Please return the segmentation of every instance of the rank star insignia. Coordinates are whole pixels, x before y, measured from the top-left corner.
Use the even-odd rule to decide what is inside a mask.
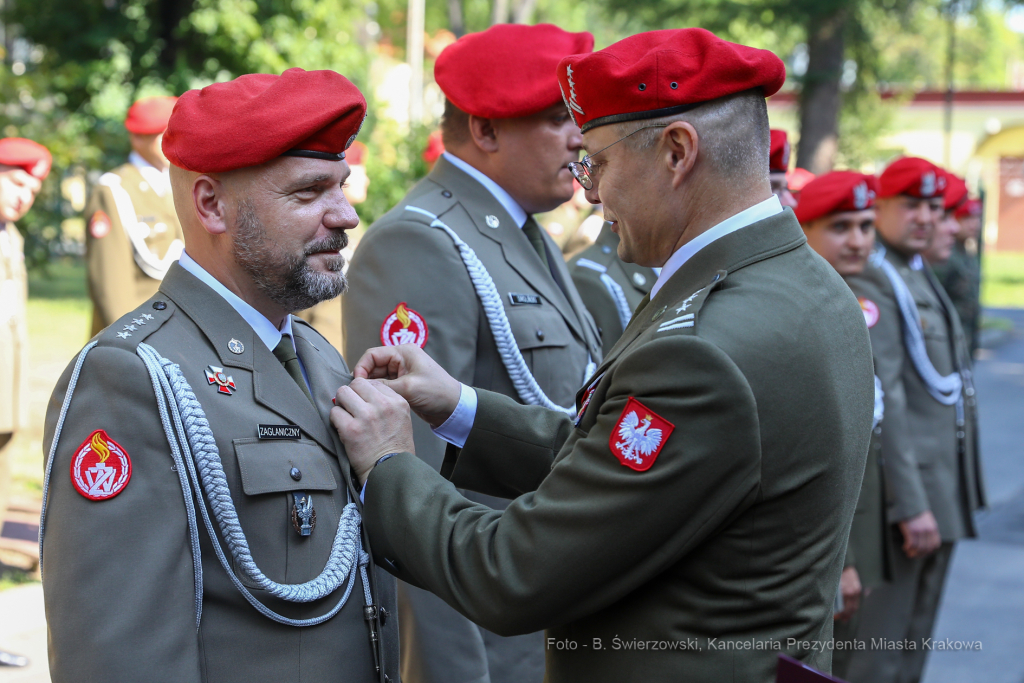
[[[123,329],[128,331],[133,332],[137,330],[136,326],[132,324],[127,324],[123,326]]]
[[[148,321],[155,319],[153,315],[147,313],[143,313],[141,317]]]
[[[133,324],[141,326],[146,324],[146,321],[140,318],[137,318],[132,320]]]
[[[118,333],[117,332],[117,336],[123,339],[126,339],[132,336],[130,333],[123,331]]]
[[[681,304],[676,310],[677,313],[682,313],[686,311],[691,305],[694,300],[705,288],[701,288],[701,289],[694,293],[684,300]]]
[[[609,443],[610,449],[622,465],[637,471],[646,471],[653,465],[658,455],[674,429],[674,425],[656,414],[634,398],[630,397],[611,435]]]
[[[100,501],[115,497],[127,486],[132,474],[131,462],[127,452],[101,428],[91,433],[79,447],[73,456],[70,471],[72,482],[76,490],[83,496],[91,500]]]
[[[210,365],[205,372],[209,385],[217,385],[219,393],[231,395],[236,389],[232,377],[225,374],[223,368]]]
[[[402,302],[394,310],[385,320],[380,331],[382,343],[387,346],[396,346],[404,344],[414,344],[423,349],[427,341],[429,332],[428,326],[422,316]]]

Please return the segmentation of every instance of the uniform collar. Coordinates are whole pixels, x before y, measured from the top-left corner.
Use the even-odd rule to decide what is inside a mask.
[[[711,228],[685,244],[675,251],[662,268],[657,280],[650,293],[652,300],[668,280],[688,261],[702,249],[717,240],[733,232],[780,213],[784,211],[777,197],[773,196],[730,217]]]
[[[450,163],[484,186],[503,207],[519,228],[523,227],[528,217],[524,209],[499,185],[489,177],[463,160],[446,151],[441,155]]]
[[[152,165],[136,152],[134,150],[129,154],[128,161],[138,169],[148,183],[159,196],[163,197],[170,189],[169,168],[162,171]]]
[[[284,334],[290,335],[294,346],[294,337],[292,333],[292,316],[287,314],[280,330],[273,325],[266,317],[231,291],[189,256],[187,252],[183,252],[179,260],[179,265],[216,292],[251,326],[257,335],[270,351],[274,350]]]

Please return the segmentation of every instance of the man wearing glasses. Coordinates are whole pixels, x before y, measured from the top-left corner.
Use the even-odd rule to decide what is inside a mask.
[[[558,248],[532,215],[552,210],[572,197],[575,186],[566,163],[578,159],[583,137],[562,103],[554,70],[565,55],[592,51],[593,37],[588,33],[568,33],[552,25],[498,25],[484,32],[465,36],[441,53],[435,67],[436,81],[447,97],[442,132],[445,150],[429,175],[388,214],[371,226],[356,251],[349,272],[352,286],[344,301],[343,318],[346,357],[356,359],[370,347],[411,343],[423,349],[448,372],[465,384],[492,390],[525,404],[541,405],[564,414],[574,412],[574,395],[600,361],[601,347],[597,329],[578,294]],[[412,586],[400,585],[403,679],[408,683],[540,683],[545,666],[542,633],[506,639],[474,625],[435,596]],[[415,426],[416,454],[436,470],[443,460],[445,442],[418,419]],[[470,494],[475,501],[501,510],[508,498]]]
[[[577,415],[571,417],[462,385],[413,345],[370,350],[356,365],[352,386],[340,389],[332,417],[364,488],[365,522],[383,562],[404,579],[431,590],[479,624],[504,635],[547,628],[547,681],[774,681],[778,652],[786,652],[819,669],[829,670],[832,613],[871,433],[874,390],[868,333],[857,301],[836,271],[811,250],[792,212],[782,209],[769,186],[767,96],[777,91],[786,76],[782,62],[771,53],[721,41],[702,28],[639,33],[595,54],[568,56],[557,67],[562,91],[592,153],[573,168],[592,202],[602,201],[624,260],[663,269],[617,345],[577,395]],[[413,456],[409,407],[451,440],[441,477]],[[488,510],[463,498],[451,484],[517,497],[503,512]]]

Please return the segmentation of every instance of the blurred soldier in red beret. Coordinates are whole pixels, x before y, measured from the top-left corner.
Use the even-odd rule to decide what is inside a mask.
[[[942,259],[929,260],[937,277],[956,309],[968,341],[972,357],[978,345],[978,326],[981,312],[980,297],[980,261],[978,251],[978,240],[981,224],[981,204],[979,200],[969,199],[966,185],[962,180],[951,175],[952,180],[946,194],[944,223],[952,234],[952,243],[949,248],[949,255]]]
[[[769,177],[773,193],[778,197],[783,206],[792,208],[796,206],[797,202],[789,188],[788,179],[791,148],[786,131],[773,129],[770,132]]]
[[[171,164],[170,184],[187,248],[168,269],[158,291],[91,341],[58,382],[47,413],[45,499],[40,532],[42,576],[49,627],[50,676],[57,683],[88,680],[201,682],[284,681],[398,681],[398,643],[394,580],[376,569],[360,520],[360,504],[345,451],[329,419],[333,395],[351,377],[341,356],[319,333],[291,313],[339,296],[346,288],[342,250],[358,220],[342,189],[349,172],[345,157],[365,117],[366,101],[354,85],[336,72],[289,69],[281,75],[254,74],[184,93],[171,115],[161,148]]]
[[[867,319],[877,370],[884,394],[885,425],[881,439],[888,500],[887,518],[894,581],[878,587],[864,599],[857,638],[869,642],[874,638],[906,645],[902,648],[869,648],[853,652],[846,678],[856,683],[882,683],[919,680],[927,655],[924,640],[930,638],[953,546],[958,539],[977,535],[973,513],[986,502],[977,448],[976,402],[969,349],[956,311],[921,255],[933,240],[944,213],[948,175],[926,159],[907,157],[892,162],[879,177],[876,250],[862,273],[846,279],[859,298]]]
[[[5,138],[0,141],[0,528],[6,512],[10,482],[9,463],[10,453],[9,444],[19,430],[27,427],[28,411],[28,337],[26,313],[27,275],[24,261],[23,240],[15,224],[29,211],[51,167],[52,156],[44,146],[24,138]],[[0,666],[27,666],[28,659],[0,650]]]
[[[161,150],[161,141],[177,97],[154,97],[140,100],[130,107],[125,122],[132,148],[127,163],[101,176],[86,207],[86,247],[89,290],[93,305],[92,336],[154,294],[168,269],[179,256],[184,245],[182,230],[174,209],[167,160]]]
[[[839,275],[811,250],[796,219],[772,193],[768,177],[769,128],[765,99],[783,85],[786,67],[773,53],[723,41],[701,28],[641,33],[595,53],[567,56],[557,67],[563,98],[583,133],[587,156],[571,166],[591,202],[602,202],[623,260],[662,270],[612,351],[578,392],[570,415],[460,384],[414,345],[373,349],[356,364],[355,376],[381,378],[451,442],[442,470],[450,484],[407,450],[412,448],[406,405],[359,379],[340,391],[335,419],[365,492],[364,524],[401,577],[430,589],[486,628],[505,635],[546,627],[548,682],[628,680],[767,683],[774,681],[780,649],[827,672],[834,603],[870,438],[873,407],[871,352],[861,309]],[[489,510],[466,499],[452,485],[518,496],[504,511]]]
[[[532,216],[555,208],[573,197],[573,178],[566,165],[578,158],[582,138],[561,101],[555,70],[563,56],[592,50],[593,38],[589,33],[569,33],[551,25],[497,25],[484,32],[467,35],[446,48],[436,60],[435,79],[447,98],[441,128],[444,148],[430,174],[366,233],[351,263],[352,291],[344,298],[345,355],[356,360],[366,349],[384,344],[415,343],[461,381],[508,395],[522,402],[570,410],[575,392],[601,357],[598,330],[579,296],[556,244]],[[503,638],[473,624],[434,595],[413,586],[400,584],[404,680],[408,683],[539,683],[544,676],[543,634]],[[446,443],[417,419],[416,454],[436,469],[440,467]],[[506,506],[506,499],[477,495],[475,499],[497,509]]]
[[[427,144],[422,153],[422,159],[427,163],[428,170],[432,170],[434,166],[445,150],[443,139],[443,135],[440,130],[432,131],[428,138]]]

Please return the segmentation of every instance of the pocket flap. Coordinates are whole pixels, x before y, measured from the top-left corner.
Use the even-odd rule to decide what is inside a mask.
[[[525,306],[507,310],[507,317],[518,347],[522,350],[550,347],[564,347],[572,342],[572,334],[563,318],[547,301],[541,306]]]
[[[262,441],[252,438],[234,440],[235,451],[241,475],[244,492],[248,495],[304,490],[333,490],[338,487],[329,460],[330,456],[325,453],[318,444],[311,440],[289,441]],[[298,469],[300,478],[296,480],[291,474],[293,468]]]

